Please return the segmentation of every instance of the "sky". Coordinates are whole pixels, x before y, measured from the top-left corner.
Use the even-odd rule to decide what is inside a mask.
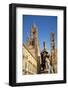
[[[45,40],[46,46],[46,47],[49,51],[50,49],[50,33],[53,32],[55,33],[55,39],[56,43],[55,44],[57,48],[57,16],[44,16],[30,15],[23,15],[22,19],[23,17],[22,22],[23,20],[23,26],[22,24],[23,28],[22,26],[23,33],[22,37],[23,35],[23,39],[22,39],[24,43],[25,43],[30,34],[31,27],[34,23],[38,29],[38,35],[40,47],[41,50],[43,50],[43,43]]]

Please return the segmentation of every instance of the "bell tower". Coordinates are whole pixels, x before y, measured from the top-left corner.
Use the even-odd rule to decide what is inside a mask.
[[[53,72],[56,73],[57,71],[57,64],[56,57],[57,55],[55,45],[55,35],[52,31],[51,36],[51,62],[50,60],[51,65],[53,68]]]
[[[37,60],[37,73],[40,73],[40,62],[41,60],[40,49],[38,37],[38,30],[35,24],[32,25],[32,30],[33,40],[33,44],[35,49],[35,53]]]
[[[55,64],[54,63],[55,57],[55,38],[53,37],[55,37],[53,32],[51,32],[51,65]]]

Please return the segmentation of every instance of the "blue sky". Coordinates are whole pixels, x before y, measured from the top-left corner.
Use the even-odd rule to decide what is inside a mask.
[[[55,33],[55,37],[56,43],[57,44],[57,16],[41,16],[27,15],[23,15],[23,23],[24,23],[22,28],[23,30],[23,38],[24,36],[23,41],[25,44],[26,40],[30,34],[30,32],[32,24],[34,24],[35,23],[38,29],[38,34],[40,46],[41,51],[43,48],[43,41],[47,42],[46,43],[46,47],[49,51],[50,49],[50,33],[53,32]],[[56,45],[56,46],[57,46],[58,45]]]

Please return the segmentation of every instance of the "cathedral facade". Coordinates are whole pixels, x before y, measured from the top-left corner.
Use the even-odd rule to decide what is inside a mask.
[[[22,52],[23,56],[22,54],[23,60],[22,61],[23,65],[22,68],[23,74],[26,74],[24,75],[29,74],[36,74],[40,72],[40,59],[41,61],[40,52],[40,48],[38,38],[38,31],[36,25],[32,25],[30,33],[30,35],[27,42],[23,44],[22,48],[23,46],[22,50],[23,54]]]

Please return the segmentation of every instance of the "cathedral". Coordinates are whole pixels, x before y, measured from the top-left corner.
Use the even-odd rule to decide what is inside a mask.
[[[23,45],[23,51],[22,49],[23,53],[23,63],[22,61],[23,65],[23,74],[35,74],[40,73],[40,64],[41,58],[40,53],[40,49],[38,37],[38,30],[35,24],[33,24],[31,28],[30,35],[26,43],[24,44]],[[27,57],[29,58],[26,58]]]
[[[41,52],[39,42],[40,42],[38,38],[38,29],[36,25],[34,23],[31,27],[30,34],[27,41],[25,42],[27,43],[23,43],[22,48],[22,59],[23,57],[22,62],[22,74],[27,75],[37,74],[48,73],[56,73],[57,71],[57,60],[55,59],[57,59],[56,55],[57,51],[55,48],[54,34],[52,32],[51,35],[51,51],[50,55],[46,48],[46,44],[47,43],[43,42],[43,49]]]

